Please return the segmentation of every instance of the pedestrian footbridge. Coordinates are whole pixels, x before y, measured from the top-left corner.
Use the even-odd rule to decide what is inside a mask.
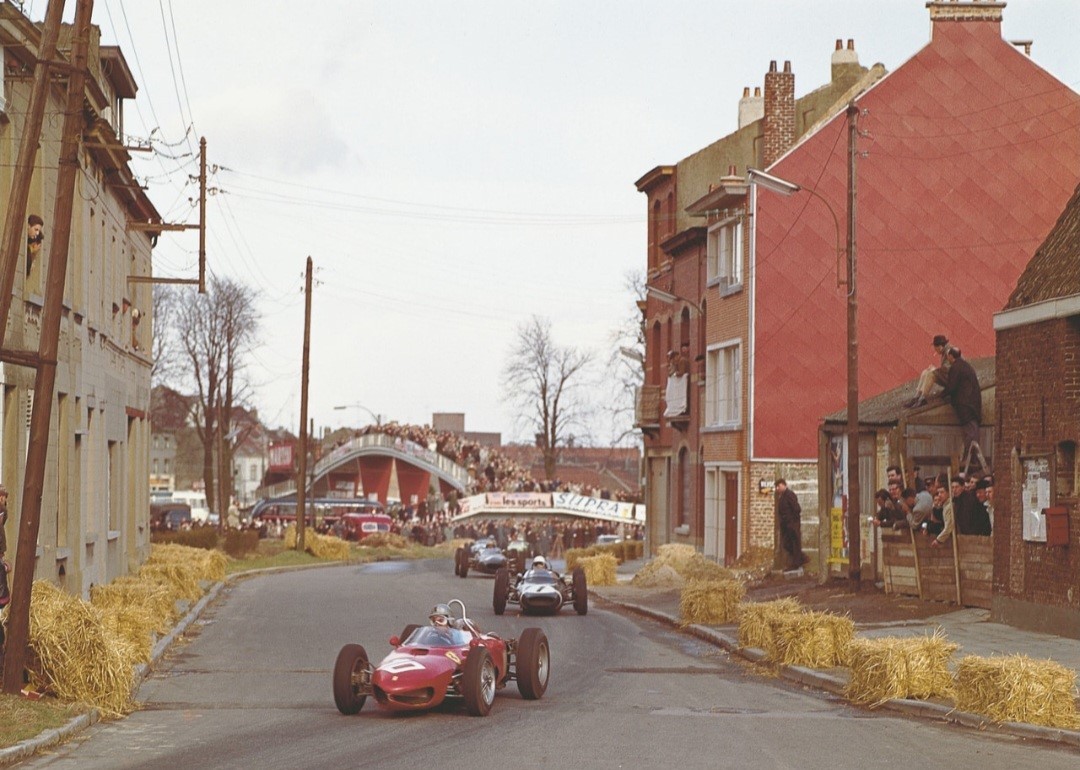
[[[353,498],[361,494],[368,499],[376,498],[386,505],[392,478],[395,476],[401,501],[425,500],[434,479],[445,499],[454,490],[460,495],[465,492],[469,479],[468,470],[443,455],[406,439],[381,433],[372,433],[355,437],[336,447],[308,469],[309,479],[307,494],[320,498],[336,497]],[[257,494],[264,498],[287,497],[296,493],[295,479],[261,488]]]

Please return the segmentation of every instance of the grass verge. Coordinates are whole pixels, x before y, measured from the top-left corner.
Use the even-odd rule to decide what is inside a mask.
[[[79,714],[85,713],[86,709],[76,704],[65,704],[51,698],[39,700],[31,700],[19,695],[0,694],[0,746],[5,748],[25,740],[35,737],[44,731],[60,727]]]

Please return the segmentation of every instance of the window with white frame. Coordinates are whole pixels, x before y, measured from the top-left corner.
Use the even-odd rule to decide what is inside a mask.
[[[717,280],[722,289],[741,286],[743,278],[742,271],[742,221],[736,217],[716,224],[709,229],[707,243],[707,279],[711,282]]]
[[[739,425],[741,421],[741,343],[736,341],[710,346],[707,351],[706,364],[706,425],[729,427]]]

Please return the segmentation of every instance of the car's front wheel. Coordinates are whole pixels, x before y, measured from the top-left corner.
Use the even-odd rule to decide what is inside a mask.
[[[477,646],[470,651],[466,659],[461,682],[461,688],[467,712],[473,716],[485,716],[489,714],[494,700],[496,688],[496,670],[490,654],[485,646]]]
[[[532,700],[541,698],[546,690],[550,672],[550,655],[548,641],[545,633],[539,628],[531,627],[524,630],[518,641],[516,656],[516,674],[519,691],[523,698]]]
[[[586,575],[583,568],[577,566],[573,572],[572,579],[574,608],[579,615],[583,615],[587,614],[588,608],[588,596]]]
[[[340,712],[347,715],[353,715],[360,711],[366,699],[370,674],[368,657],[363,646],[356,644],[347,644],[340,650],[335,663],[333,678],[333,691],[335,703]]]
[[[507,569],[503,568],[496,572],[495,579],[493,599],[493,608],[496,615],[503,615],[506,607],[509,591],[509,573]]]

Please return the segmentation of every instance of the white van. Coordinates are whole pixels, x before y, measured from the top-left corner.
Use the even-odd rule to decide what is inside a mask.
[[[187,490],[188,491],[174,491],[172,494],[172,500],[176,502],[186,503],[190,506],[192,521],[198,523],[205,523],[211,520],[211,513],[208,507],[204,492]]]

